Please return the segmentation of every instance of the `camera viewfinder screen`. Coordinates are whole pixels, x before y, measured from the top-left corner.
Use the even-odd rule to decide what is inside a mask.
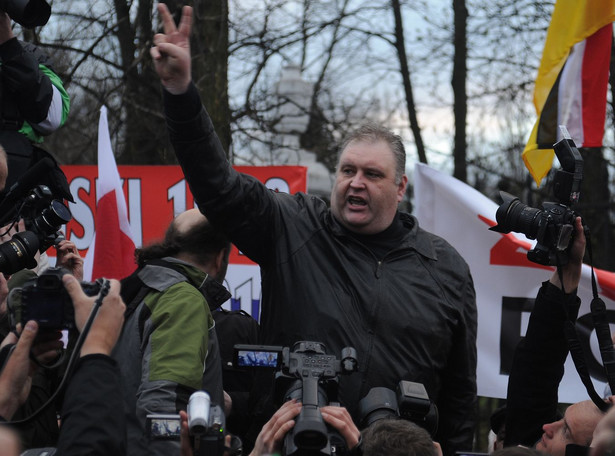
[[[266,351],[240,350],[237,353],[237,365],[243,367],[265,367],[274,368],[278,367],[280,353],[276,352]]]
[[[162,439],[179,440],[181,427],[179,417],[175,418],[164,418],[150,418],[150,435],[152,439]]]

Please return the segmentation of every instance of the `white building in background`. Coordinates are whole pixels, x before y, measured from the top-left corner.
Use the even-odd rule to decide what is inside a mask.
[[[279,81],[276,86],[276,92],[280,103],[274,117],[280,121],[275,125],[276,135],[272,138],[275,149],[275,155],[279,161],[277,164],[306,166],[308,168],[307,175],[307,191],[311,194],[329,197],[333,182],[333,176],[323,164],[317,161],[314,153],[301,149],[299,139],[301,134],[305,132],[308,126],[312,89],[312,83],[305,81],[302,77],[299,65],[289,65],[282,68]]]

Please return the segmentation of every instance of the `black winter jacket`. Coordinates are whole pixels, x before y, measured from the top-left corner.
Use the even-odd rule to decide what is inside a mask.
[[[337,223],[322,199],[301,193],[294,195],[272,192],[254,178],[235,172],[228,161],[193,85],[186,93],[177,97],[165,92],[165,107],[172,144],[199,208],[215,226],[224,231],[241,251],[261,266],[262,296],[262,343],[291,346],[299,339],[323,342],[330,353],[339,357],[342,347],[353,346],[358,352],[359,372],[340,379],[340,400],[357,420],[357,403],[372,387],[383,386],[393,390],[401,379],[423,383],[431,399],[436,400],[440,414],[440,428],[437,436],[448,455],[456,449],[471,449],[476,393],[476,308],[473,284],[468,265],[446,241],[419,228],[417,220],[408,214],[400,214],[407,233],[399,247],[378,258]]]

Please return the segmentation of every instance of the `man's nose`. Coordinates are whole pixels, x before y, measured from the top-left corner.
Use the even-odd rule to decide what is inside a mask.
[[[359,188],[364,186],[364,177],[363,173],[359,172],[357,172],[353,177],[350,183],[351,186],[355,188]]]
[[[555,422],[549,423],[543,425],[543,430],[549,438],[552,438],[554,434],[557,430],[560,424],[560,420]]]

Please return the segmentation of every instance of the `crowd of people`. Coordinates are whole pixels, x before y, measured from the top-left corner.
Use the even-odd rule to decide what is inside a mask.
[[[185,6],[178,25],[165,5],[158,5],[163,31],[154,36],[151,54],[162,85],[164,111],[171,142],[198,207],[175,217],[161,242],[135,250],[136,272],[120,281],[99,279],[95,285],[82,285],[83,263],[72,242],[57,241],[57,263],[62,295],[73,315],[66,344],[59,327],[45,328],[41,320],[11,321],[7,307],[9,291],[38,286],[37,278],[47,276],[40,257],[38,271],[23,270],[7,278],[0,273],[0,322],[4,337],[0,352],[0,456],[44,453],[36,448],[48,447],[47,454],[104,455],[326,454],[381,455],[451,455],[472,451],[476,416],[476,355],[477,313],[472,275],[464,259],[443,239],[420,228],[417,218],[398,209],[407,187],[405,152],[401,138],[380,125],[365,124],[341,143],[330,205],[313,195],[273,193],[255,179],[232,169],[192,80],[190,44],[192,8]],[[573,404],[559,417],[557,394],[568,352],[564,322],[575,322],[580,304],[577,293],[586,241],[581,220],[577,218],[568,261],[540,288],[525,336],[515,351],[505,408],[499,413],[497,437],[489,451],[496,455],[615,455],[615,410],[604,412],[591,400]],[[28,133],[46,134],[65,122],[68,102],[53,75],[12,37],[8,16],[0,17],[0,54],[3,84],[14,82],[4,65],[16,54],[37,74],[37,115],[13,102],[21,129],[10,130],[14,141],[0,142],[0,192],[9,177],[21,173],[10,157],[24,144],[34,147]],[[260,327],[250,316],[219,310],[230,295],[222,285],[227,269],[231,242],[262,268],[262,308]],[[421,400],[437,412],[436,427],[424,426],[425,412],[406,415],[385,401],[365,425],[361,400],[376,388],[391,392],[403,381],[424,386]],[[261,354],[275,367],[257,372],[237,370],[230,365],[233,343],[284,347],[286,357],[301,340],[302,353],[285,372],[270,354]],[[0,232],[2,243],[24,227],[17,224]],[[207,391],[201,408],[192,403],[193,393]],[[166,423],[165,433],[151,432],[160,421]],[[339,359],[348,376],[333,361]],[[30,148],[26,160],[35,159]]]

